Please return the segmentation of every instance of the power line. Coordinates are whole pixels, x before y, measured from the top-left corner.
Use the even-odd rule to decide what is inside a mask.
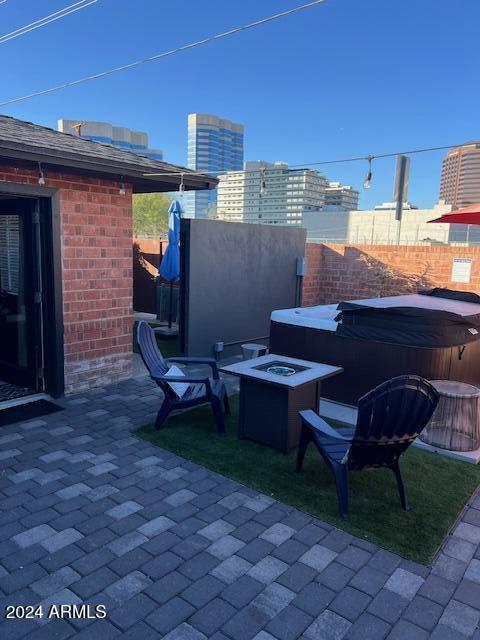
[[[410,155],[420,153],[430,152],[455,148],[464,144],[460,144],[423,148],[406,151],[401,151],[376,154],[371,154],[349,158],[329,160],[305,163],[294,165],[287,165],[288,169],[293,169],[302,168],[307,169],[311,166],[315,166],[329,164],[346,163],[360,161],[370,161],[377,159],[393,157],[400,155]],[[222,175],[230,172],[228,171],[210,172],[198,170],[184,169],[186,170],[172,173],[146,173],[145,176],[180,176],[184,174],[191,178],[192,176],[205,177],[212,175]],[[267,167],[264,171],[275,171],[280,169],[275,167]],[[230,170],[236,173],[245,173],[247,170]]]
[[[320,161],[316,162],[310,162],[294,165],[290,165],[289,168],[293,168],[309,166],[314,166],[326,164],[345,163],[359,161],[367,161],[382,158],[393,157],[399,155],[410,155],[420,153],[451,149],[462,145],[449,145],[445,146],[441,146],[417,149],[406,151],[401,151],[389,153],[375,154],[350,158]]]
[[[327,0],[314,0],[308,3],[238,27],[176,48],[171,50],[141,59],[125,65],[120,66],[101,72],[84,77],[74,81],[67,82],[42,90],[0,102],[0,106],[4,106],[15,103],[70,87],[101,78],[123,71],[127,70],[148,62],[156,61],[199,46],[207,44],[268,23],[276,20],[305,10],[324,3]]]
[[[45,17],[39,19],[2,36],[0,36],[0,44],[21,36],[29,32],[42,27],[52,22],[56,21],[73,13],[83,9],[99,1],[97,0],[79,0],[79,1]]]
[[[12,32],[6,34],[0,37],[0,44],[25,34],[33,30],[37,29],[87,7],[92,4],[97,2],[99,0],[79,0],[79,1],[56,12],[26,25]],[[3,0],[5,3],[7,0]]]

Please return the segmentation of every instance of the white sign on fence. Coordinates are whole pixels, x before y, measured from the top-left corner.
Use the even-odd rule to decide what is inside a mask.
[[[453,260],[451,280],[452,282],[463,283],[470,283],[471,279],[472,260],[468,259],[454,258]]]

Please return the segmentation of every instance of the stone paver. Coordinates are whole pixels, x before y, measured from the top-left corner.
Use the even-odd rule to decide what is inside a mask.
[[[409,600],[413,599],[418,590],[424,582],[423,578],[403,569],[397,568],[385,584],[385,588]]]
[[[142,509],[142,506],[134,501],[127,501],[113,507],[106,512],[107,515],[117,520],[124,518]]]
[[[214,542],[206,549],[208,553],[220,559],[226,559],[238,551],[245,546],[245,543],[238,539],[229,535],[223,537],[218,539]]]
[[[0,574],[0,605],[106,605],[107,620],[84,619],[0,620],[0,639],[51,640],[101,638],[188,640],[383,640],[387,639],[480,640],[480,495],[475,495],[430,568],[418,565],[248,488],[132,436],[131,430],[153,421],[162,393],[144,377],[61,400],[65,410],[35,421],[3,427],[0,439],[0,520]]]
[[[312,616],[297,608],[290,604],[278,614],[266,627],[267,631],[280,640],[293,640],[301,636],[304,630],[312,624]]]
[[[211,571],[211,574],[228,584],[232,583],[247,572],[252,566],[249,562],[238,556],[234,555],[222,562]]]
[[[267,556],[248,570],[248,575],[257,580],[265,584],[271,583],[288,569],[289,565],[282,561],[271,556]]]
[[[307,629],[304,635],[310,640],[317,640],[321,638],[325,640],[341,640],[345,637],[351,626],[350,622],[326,608]]]
[[[388,635],[391,629],[390,625],[384,621],[368,613],[364,613],[358,618],[348,630],[346,637],[347,640],[384,640]],[[405,638],[401,640],[407,640],[407,636]]]
[[[35,527],[23,531],[13,536],[11,540],[21,548],[25,548],[40,542],[57,533],[53,528],[46,524],[42,524]]]
[[[269,617],[273,618],[276,615],[288,605],[295,597],[295,593],[284,587],[276,583],[273,583],[265,588],[252,602],[253,606],[262,611]]]
[[[480,583],[480,560],[472,559],[468,566],[466,571],[464,575],[465,578],[474,582]]]
[[[440,623],[462,633],[468,637],[473,634],[480,620],[480,611],[455,600],[451,600],[447,606],[440,619]]]
[[[79,574],[69,567],[64,567],[56,572],[45,577],[31,584],[31,589],[40,596],[48,596],[59,591],[63,588],[70,586],[73,583],[79,580],[81,576]]]
[[[73,543],[78,541],[84,537],[79,531],[73,528],[69,528],[59,532],[41,541],[40,543],[49,553],[53,553]]]
[[[375,597],[370,604],[368,608],[368,612],[378,617],[391,624],[395,623],[400,617],[408,605],[409,601],[392,591],[383,588]]]
[[[324,569],[336,558],[337,554],[332,550],[321,545],[315,545],[299,558],[299,561],[307,565],[320,572]]]
[[[295,532],[295,530],[288,526],[280,523],[276,523],[263,532],[259,537],[277,546],[281,544],[290,538]]]

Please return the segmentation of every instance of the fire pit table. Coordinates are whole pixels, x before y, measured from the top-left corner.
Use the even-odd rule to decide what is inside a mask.
[[[301,424],[298,412],[303,409],[313,409],[318,411],[319,406],[321,381],[342,372],[343,368],[272,354],[263,356],[219,368],[223,372],[240,377],[239,438],[247,438],[279,449],[286,453],[299,444]]]

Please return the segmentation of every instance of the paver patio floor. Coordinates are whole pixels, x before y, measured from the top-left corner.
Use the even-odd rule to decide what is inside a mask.
[[[134,437],[130,431],[153,420],[162,394],[145,377],[61,400],[65,410],[44,418],[0,428],[0,639],[126,638],[135,639],[295,640],[390,639],[480,639],[480,497],[474,497],[432,567],[416,565],[279,502]],[[48,619],[47,613],[51,604],[77,604],[106,605],[106,619]],[[6,605],[35,605],[42,603],[44,618],[5,620]]]

